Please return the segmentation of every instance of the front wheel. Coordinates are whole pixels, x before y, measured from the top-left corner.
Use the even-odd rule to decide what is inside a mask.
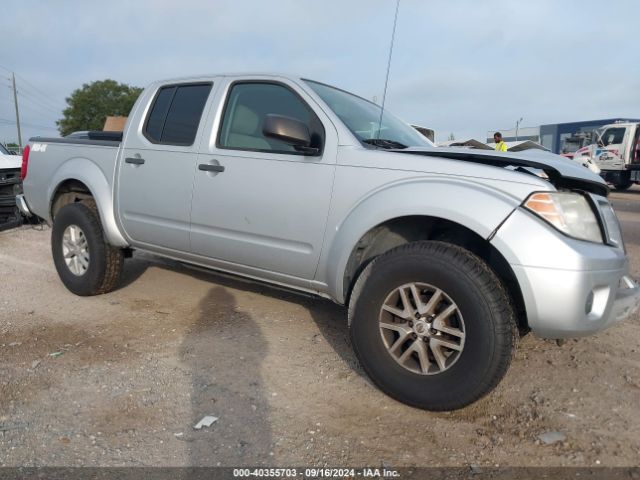
[[[349,304],[350,334],[354,349],[366,372],[381,390],[403,403],[429,410],[455,410],[474,402],[493,389],[506,373],[515,347],[516,329],[513,310],[502,284],[485,262],[468,251],[447,243],[429,241],[412,243],[398,247],[378,257],[365,268],[355,285]]]
[[[52,230],[52,252],[55,266],[60,278],[65,286],[76,295],[85,296],[107,293],[116,287],[123,266],[124,256],[123,251],[108,244],[105,240],[96,205],[92,200],[86,202],[69,204],[62,207],[55,217]]]

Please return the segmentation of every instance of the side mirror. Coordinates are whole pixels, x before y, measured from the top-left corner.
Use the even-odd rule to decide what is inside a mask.
[[[320,149],[311,147],[311,137],[307,125],[299,120],[289,117],[273,114],[266,114],[262,132],[265,137],[277,139],[293,146],[296,150],[304,153],[308,155],[316,155]]]

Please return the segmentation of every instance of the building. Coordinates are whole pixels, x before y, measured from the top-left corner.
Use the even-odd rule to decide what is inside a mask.
[[[432,129],[425,127],[417,125],[410,125],[415,129],[432,142],[435,142],[435,131]]]
[[[517,140],[529,140],[539,143],[554,153],[568,153],[563,151],[565,140],[577,134],[588,134],[596,130],[605,125],[623,121],[635,122],[640,120],[632,119],[611,118],[607,119],[553,124],[542,125],[538,127],[522,127],[518,129]],[[494,130],[487,132],[487,143],[493,142],[493,134],[497,131],[502,132],[504,142],[516,141],[516,129],[510,129],[508,130]]]

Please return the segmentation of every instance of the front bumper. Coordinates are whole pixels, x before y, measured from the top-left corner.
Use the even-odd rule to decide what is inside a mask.
[[[522,209],[517,209],[504,223],[491,241],[509,262],[522,292],[529,327],[537,335],[544,338],[570,338],[593,334],[629,317],[640,308],[640,287],[629,276],[627,258],[623,249],[569,238],[550,227],[542,220]]]
[[[610,317],[613,323],[624,320],[637,312],[640,307],[640,285],[630,277],[625,275],[621,280],[621,286],[624,285],[623,288],[618,288]]]
[[[523,291],[523,296],[527,299],[526,306],[529,325],[534,334],[543,338],[573,338],[593,334],[629,317],[637,311],[640,306],[640,286],[621,270],[587,271],[570,271],[518,266],[512,266]]]

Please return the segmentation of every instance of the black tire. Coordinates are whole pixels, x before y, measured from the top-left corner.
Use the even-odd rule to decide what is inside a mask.
[[[355,284],[349,303],[350,336],[356,354],[368,375],[383,392],[405,404],[432,411],[443,411],[459,409],[476,401],[496,387],[507,371],[517,342],[517,330],[512,306],[500,280],[482,259],[462,248],[444,242],[422,241],[400,246],[378,257],[365,268]],[[389,352],[383,341],[379,324],[379,317],[383,303],[394,289],[413,282],[425,283],[441,289],[457,306],[462,318],[465,332],[464,347],[450,367],[432,375],[425,375],[411,371],[396,361]],[[422,338],[426,343],[430,339]]]
[[[123,250],[112,246],[106,242],[96,205],[93,201],[84,201],[82,202],[69,204],[62,207],[55,217],[52,230],[52,252],[55,266],[60,278],[65,286],[76,295],[87,296],[102,294],[111,291],[116,287],[123,267],[124,257]],[[85,236],[88,246],[89,258],[87,270],[80,275],[74,274],[65,261],[63,251],[63,236],[66,229],[71,226],[77,226]]]
[[[628,183],[614,184],[614,186],[615,190],[619,191],[623,191],[629,189],[633,184],[633,182],[626,182]]]

